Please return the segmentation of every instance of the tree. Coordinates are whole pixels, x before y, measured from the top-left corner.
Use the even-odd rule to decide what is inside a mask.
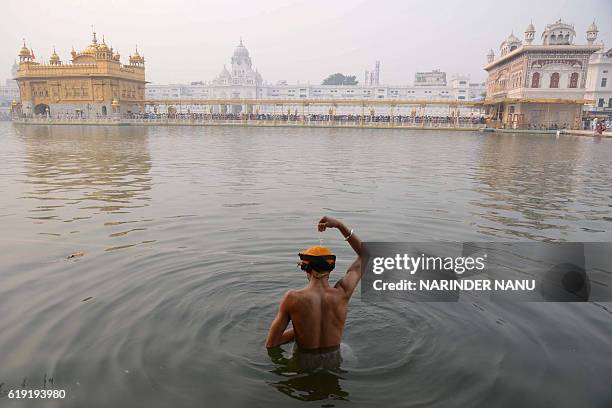
[[[324,85],[357,85],[358,81],[356,80],[356,76],[352,75],[353,76],[347,76],[341,73],[336,73],[328,76],[322,83]]]

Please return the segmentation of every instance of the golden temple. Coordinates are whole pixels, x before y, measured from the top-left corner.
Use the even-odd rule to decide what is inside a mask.
[[[138,53],[138,49],[130,56],[128,64],[121,64],[120,54],[106,44],[104,37],[99,43],[94,31],[91,43],[79,53],[72,48],[70,63],[63,63],[55,50],[46,64],[37,62],[33,51],[26,46],[25,39],[19,54],[19,66],[16,79],[20,88],[21,102],[14,104],[14,112],[24,116],[75,117],[90,117],[116,115],[122,115],[144,111],[145,85],[145,58]]]

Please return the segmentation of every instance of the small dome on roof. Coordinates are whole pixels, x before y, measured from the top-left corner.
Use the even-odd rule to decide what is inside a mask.
[[[109,52],[110,50],[107,45],[103,42],[98,48],[98,51],[103,52]]]
[[[54,46],[53,52],[50,58],[49,62],[52,64],[56,64],[60,62],[60,58],[56,52],[55,48]]]
[[[129,59],[131,64],[140,64],[144,63],[144,58],[138,53],[138,49],[136,45],[136,47],[135,52],[131,55]]]
[[[526,32],[535,32],[535,28],[533,24],[530,21],[530,23],[527,27],[525,31]]]
[[[594,32],[598,32],[598,29],[595,23],[595,21],[593,21],[590,26],[589,26],[587,31]]]
[[[507,43],[513,43],[520,42],[520,40],[512,33],[511,33],[506,40]]]
[[[512,32],[500,45],[500,54],[503,56],[516,49],[520,47],[522,44],[521,40],[519,40]]]
[[[19,56],[22,57],[29,57],[31,56],[31,52],[30,51],[27,47],[24,40],[24,42],[22,48],[20,49]]]
[[[543,45],[568,45],[573,44],[574,38],[576,34],[574,28],[572,24],[565,23],[560,19],[553,23],[547,25],[542,33],[541,37],[543,41]]]

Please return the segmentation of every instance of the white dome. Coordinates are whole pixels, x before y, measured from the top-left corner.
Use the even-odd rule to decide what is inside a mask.
[[[587,31],[590,32],[597,32],[598,30],[598,29],[596,25],[594,20],[591,25],[589,27]]]
[[[510,44],[513,43],[522,42],[512,33],[511,33],[506,40],[506,43]]]
[[[234,53],[234,57],[249,57],[249,53],[246,47],[243,45],[242,40],[241,38],[239,44],[235,49]]]
[[[500,45],[500,53],[502,56],[507,54],[512,51],[520,47],[522,44],[521,40],[519,40],[512,32]]]
[[[525,31],[526,32],[535,32],[535,28],[533,24],[531,22],[527,27]]]

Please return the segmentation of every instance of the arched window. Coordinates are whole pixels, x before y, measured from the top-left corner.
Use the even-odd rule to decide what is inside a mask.
[[[540,73],[536,72],[532,75],[532,80],[531,87],[534,88],[539,88],[540,84]]]
[[[560,76],[558,72],[557,74],[556,72],[552,74],[550,80],[550,88],[559,88],[559,80]]]
[[[578,73],[572,73],[570,77],[570,78],[569,88],[577,88],[578,84],[578,77],[579,77]]]

